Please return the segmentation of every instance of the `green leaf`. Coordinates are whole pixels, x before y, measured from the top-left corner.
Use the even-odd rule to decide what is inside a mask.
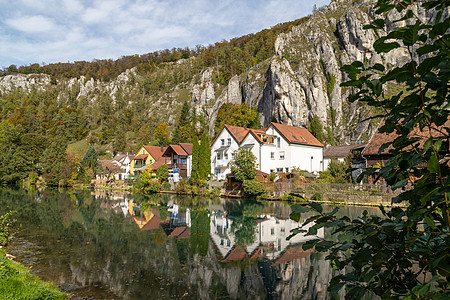
[[[399,47],[400,47],[400,44],[396,42],[391,42],[387,43],[385,42],[387,38],[386,37],[378,39],[374,42],[373,46],[377,53],[386,53],[390,51]]]
[[[433,157],[432,155],[428,161],[427,166],[428,171],[430,171],[432,173],[437,173],[439,170],[439,163],[438,159],[434,154]]]
[[[308,205],[320,213],[323,211],[322,205],[318,203],[312,202],[308,204]]]

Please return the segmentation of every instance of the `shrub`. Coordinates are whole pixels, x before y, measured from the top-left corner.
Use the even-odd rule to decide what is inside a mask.
[[[16,213],[15,211],[11,211],[9,212],[4,214],[0,216],[0,245],[5,246],[7,245],[10,238],[14,231],[17,221],[15,218]]]
[[[149,182],[148,182],[144,189],[145,192],[148,193],[155,193],[160,192],[162,187],[161,185],[158,181],[154,180]]]
[[[322,201],[323,199],[323,195],[319,192],[315,192],[311,198],[313,200]]]
[[[243,188],[245,195],[250,196],[257,196],[263,194],[265,191],[264,185],[258,182],[258,181],[254,179],[252,180],[245,180],[243,183]]]

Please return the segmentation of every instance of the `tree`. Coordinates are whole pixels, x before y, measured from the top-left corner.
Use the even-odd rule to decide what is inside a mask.
[[[192,158],[191,177],[191,178],[195,180],[199,178],[199,147],[198,137],[196,136],[195,135],[193,141]]]
[[[401,193],[392,199],[393,204],[406,202],[406,208],[394,207],[388,211],[380,207],[383,216],[368,216],[366,211],[360,218],[351,220],[347,217],[336,218],[337,209],[327,213],[320,205],[314,204],[293,206],[292,219],[298,221],[302,213],[314,211],[316,215],[308,218],[303,224],[314,222],[306,234],[313,235],[322,227],[333,228],[331,240],[314,240],[305,244],[303,250],[315,245],[317,251],[327,251],[332,265],[342,273],[331,280],[330,291],[335,294],[345,285],[348,299],[358,299],[375,294],[384,299],[447,299],[450,294],[450,215],[449,180],[450,168],[444,156],[449,152],[450,130],[447,124],[450,113],[448,109],[449,55],[450,42],[448,33],[450,21],[445,11],[448,5],[447,1],[427,1],[414,4],[410,1],[379,0],[376,5],[377,16],[383,16],[395,9],[399,13],[391,13],[402,21],[396,29],[381,37],[373,44],[377,53],[387,53],[403,45],[410,52],[410,60],[401,66],[388,70],[380,64],[369,65],[365,62],[355,62],[342,68],[348,75],[349,80],[341,85],[356,88],[357,92],[349,97],[349,101],[362,101],[383,111],[382,115],[373,117],[384,117],[385,121],[379,132],[396,133],[395,141],[382,145],[381,150],[389,146],[392,157],[381,167],[370,167],[364,175],[377,173],[393,190],[402,189]],[[433,15],[433,19],[424,20],[415,13],[414,5],[419,5]],[[364,28],[378,30],[385,28],[385,19],[377,19]],[[390,84],[402,87],[401,91],[388,96],[383,93]],[[295,228],[291,236],[301,231]]]
[[[209,177],[211,168],[211,159],[210,142],[209,137],[205,134],[207,133],[203,132],[201,138],[200,146],[199,151],[199,158],[198,163],[199,177],[206,180]]]
[[[164,164],[160,166],[156,169],[156,175],[160,181],[161,184],[165,183],[168,179],[169,177],[169,173],[168,166],[165,164]]]
[[[167,146],[170,142],[168,126],[166,123],[160,123],[156,129],[155,134],[155,139],[159,141],[160,146]]]
[[[317,138],[320,142],[323,142],[324,140],[323,127],[321,122],[318,116],[317,115],[313,117],[309,125],[308,126],[308,131],[310,131],[313,136]]]
[[[189,113],[190,109],[188,104],[187,101],[184,101],[180,114],[180,116],[179,121],[174,133],[174,139],[173,137],[174,143],[176,143],[189,142],[190,140],[190,115]]]
[[[85,155],[82,160],[82,164],[87,176],[88,176],[88,180],[92,179],[96,174],[99,167],[98,160],[98,155],[92,143],[90,143],[89,147],[85,154]]]
[[[245,102],[239,105],[230,103],[224,103],[219,109],[215,123],[215,129],[216,135],[224,124],[235,126],[245,126],[256,129],[260,128],[259,116],[257,110],[249,108]]]
[[[244,148],[241,148],[235,152],[235,158],[229,162],[229,166],[232,172],[236,179],[242,182],[246,180],[251,180],[256,178],[257,171],[256,170],[256,157],[251,151]]]

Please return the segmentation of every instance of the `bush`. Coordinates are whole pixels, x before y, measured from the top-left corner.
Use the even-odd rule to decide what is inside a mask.
[[[14,231],[14,229],[16,225],[17,220],[15,218],[16,213],[15,211],[11,211],[9,212],[4,214],[0,216],[0,245],[2,246],[6,246]]]
[[[243,183],[243,188],[245,195],[250,196],[257,196],[263,194],[265,191],[264,185],[258,182],[258,181],[254,179],[252,180],[245,180]]]
[[[161,185],[158,181],[154,180],[149,182],[148,182],[144,189],[145,192],[148,193],[155,193],[160,192],[162,187]]]
[[[323,199],[323,195],[319,192],[315,192],[311,198],[313,200],[322,201]]]
[[[165,182],[162,186],[162,189],[168,191],[172,190],[171,189],[171,184],[169,182]]]

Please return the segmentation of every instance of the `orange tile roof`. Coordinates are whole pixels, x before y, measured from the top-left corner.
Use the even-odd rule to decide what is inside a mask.
[[[305,251],[302,249],[302,245],[295,245],[297,246],[292,246],[290,247],[285,251],[283,253],[279,258],[274,261],[272,265],[276,266],[277,265],[284,264],[292,261],[296,259],[308,257],[310,255],[314,252],[314,248],[309,249]]]
[[[169,160],[165,157],[160,157],[159,159],[154,162],[151,166],[152,170],[156,170],[159,166],[166,164],[167,164],[167,160]]]
[[[259,135],[258,136],[258,132],[259,134],[263,134],[266,132],[263,130],[249,129],[248,134],[247,132],[247,136],[249,134],[253,134],[256,139],[261,143],[263,143],[263,141]]]
[[[237,126],[225,125],[224,126],[232,135],[239,143],[244,139],[249,130],[242,127]]]
[[[179,143],[180,146],[190,155],[192,154],[193,144],[189,143]]]
[[[304,144],[314,146],[324,147],[324,145],[319,141],[305,128],[281,124],[273,122],[269,124],[268,129],[272,124],[290,143],[299,144]]]
[[[186,227],[184,226],[182,227],[177,227],[173,230],[169,236],[170,237],[177,237],[186,230]]]
[[[152,156],[155,161],[159,159],[162,155],[166,148],[167,147],[151,146],[147,145],[143,145],[144,149]]]
[[[236,246],[228,253],[224,260],[225,261],[239,261],[244,259],[248,257],[246,250],[238,246]]]
[[[398,136],[396,132],[389,133],[380,133],[379,130],[385,123],[385,121],[381,121],[376,131],[363,151],[362,150],[362,155],[385,155],[390,153],[388,152],[392,149],[392,145],[386,148],[379,154],[378,151],[382,145],[389,142],[393,142]],[[422,147],[426,141],[429,137],[429,133],[427,129],[425,129],[422,132],[418,126],[409,134],[409,138],[419,138],[419,147]],[[430,134],[434,137],[444,136],[439,130],[433,129]],[[445,127],[450,127],[450,117],[441,127],[442,131],[446,133]]]
[[[186,156],[189,154],[179,145],[169,145],[164,153],[165,155],[168,150],[169,152],[169,148],[170,150],[171,148],[176,155],[181,155]]]

